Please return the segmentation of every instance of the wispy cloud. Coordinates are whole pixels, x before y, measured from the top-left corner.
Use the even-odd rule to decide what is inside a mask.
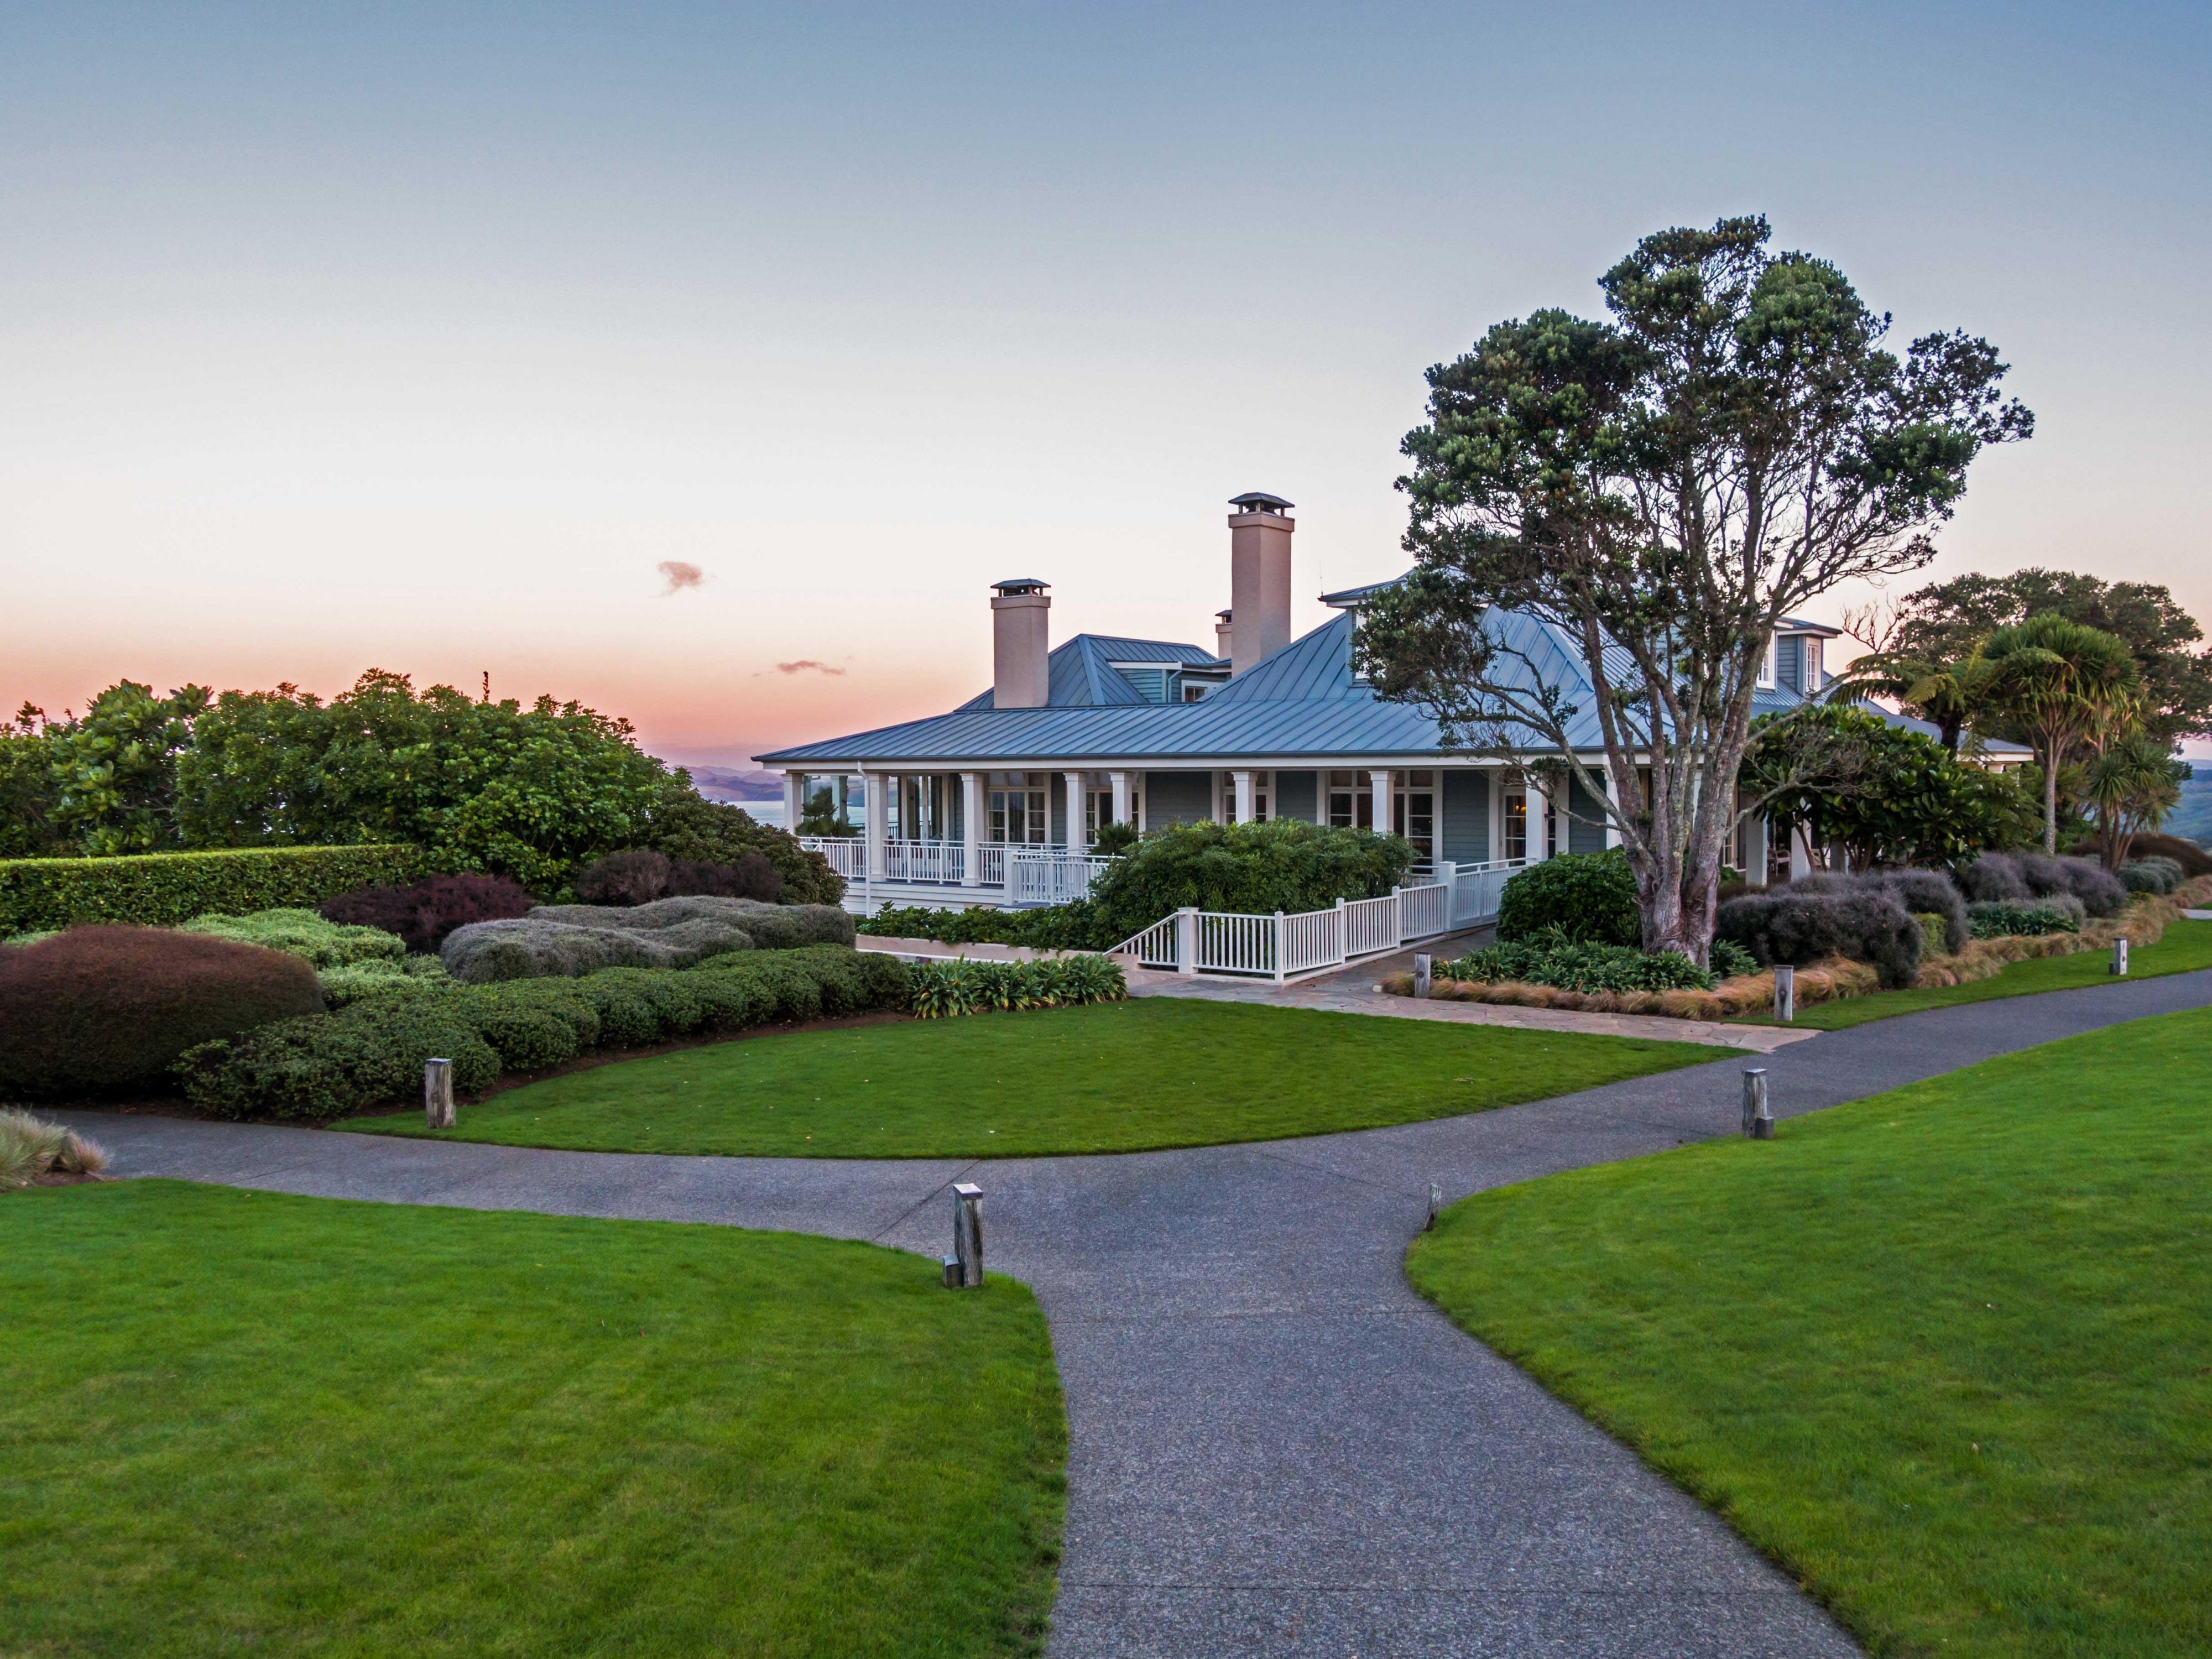
[[[698,587],[708,577],[701,567],[687,562],[671,560],[661,562],[657,568],[667,583],[662,597],[671,596],[681,590]]]
[[[776,663],[775,667],[777,672],[788,676],[811,672],[834,676],[843,675],[847,670],[817,659],[797,659]]]

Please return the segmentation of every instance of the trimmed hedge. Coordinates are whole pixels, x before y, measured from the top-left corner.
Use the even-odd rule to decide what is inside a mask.
[[[2118,915],[2127,902],[2128,890],[2120,879],[2094,860],[2078,857],[2052,857],[2038,854],[1985,853],[1958,871],[1958,883],[1970,900],[1978,902],[2013,902],[2069,896],[2081,900],[2088,916],[2102,918]]]
[[[611,969],[575,978],[538,979],[477,987],[459,986],[403,999],[368,999],[331,1013],[266,1025],[240,1037],[204,1043],[179,1059],[175,1072],[193,1104],[222,1117],[320,1121],[420,1098],[423,1060],[437,1055],[453,1059],[455,1088],[467,1093],[484,1089],[505,1071],[538,1071],[597,1050],[640,1047],[694,1035],[909,1006],[911,977],[896,958],[836,945],[717,957],[694,969]]]
[[[408,882],[422,872],[423,856],[418,848],[402,845],[226,849],[108,857],[0,860],[0,935],[54,929],[94,921],[171,927],[209,913],[239,915],[276,908],[313,907],[331,896],[359,887]]]
[[[1804,893],[1843,893],[1868,890],[1888,891],[1914,916],[1933,915],[1939,925],[1931,930],[1923,925],[1926,947],[1932,950],[1939,941],[1946,952],[1954,953],[1963,948],[1969,936],[1966,898],[1948,873],[1941,870],[1920,867],[1900,867],[1861,872],[1818,872],[1771,890]]]
[[[2061,933],[2079,933],[2084,923],[2085,913],[2081,902],[2068,894],[2033,901],[2006,900],[1977,902],[1969,907],[1969,922],[1974,938],[2039,937]]]
[[[854,920],[838,906],[768,904],[750,900],[699,896],[664,899],[634,907],[570,905],[538,907],[526,917],[470,925],[450,934],[440,952],[449,973],[476,984],[549,976],[573,976],[614,967],[681,969],[727,952],[799,948],[817,944],[851,945],[855,938]]]
[[[170,1065],[191,1047],[276,1021],[319,1016],[324,1002],[312,967],[299,957],[233,941],[156,928],[95,926],[71,929],[28,946],[0,948],[0,1092],[42,1099],[158,1087]]]

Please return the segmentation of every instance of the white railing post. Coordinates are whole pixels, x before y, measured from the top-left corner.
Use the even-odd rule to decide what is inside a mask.
[[[1393,908],[1393,932],[1398,944],[1401,945],[1407,941],[1405,925],[1405,914],[1401,887],[1394,884],[1389,896]]]
[[[1176,972],[1184,975],[1195,975],[1198,971],[1199,937],[1199,912],[1195,907],[1182,907],[1176,913]]]
[[[1340,896],[1335,904],[1334,945],[1334,961],[1340,964],[1347,961],[1349,955],[1349,922],[1346,899]]]
[[[1279,985],[1284,982],[1285,973],[1285,913],[1279,909],[1274,915],[1274,937],[1273,978]]]

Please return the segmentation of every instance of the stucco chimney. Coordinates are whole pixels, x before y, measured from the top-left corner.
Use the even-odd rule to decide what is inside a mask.
[[[1232,610],[1225,609],[1217,613],[1216,635],[1217,647],[1215,654],[1224,660],[1231,658],[1233,648]]]
[[[1296,525],[1287,514],[1293,503],[1265,492],[1249,492],[1231,500],[1235,511],[1227,520],[1231,531],[1231,648],[1232,675],[1239,675],[1291,641],[1291,538]]]
[[[994,707],[999,709],[1046,707],[1048,702],[1049,600],[1046,584],[1034,579],[1010,579],[993,584],[994,684]]]

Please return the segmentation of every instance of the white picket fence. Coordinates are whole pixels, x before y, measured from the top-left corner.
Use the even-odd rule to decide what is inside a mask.
[[[1269,977],[1279,983],[1286,977],[1401,949],[1404,945],[1452,931],[1448,918],[1452,889],[1443,882],[1397,889],[1380,898],[1340,902],[1329,909],[1274,915],[1206,912],[1187,907],[1127,939],[1109,954],[1130,956],[1142,967],[1191,974],[1212,973]]]

